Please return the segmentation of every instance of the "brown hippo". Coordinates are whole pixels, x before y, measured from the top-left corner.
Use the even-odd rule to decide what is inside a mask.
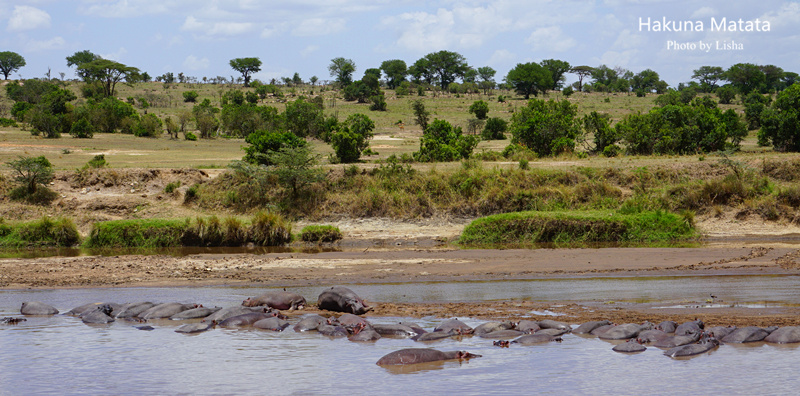
[[[534,333],[536,334],[525,335],[518,338],[510,342],[514,344],[527,345],[533,345],[545,343],[553,341],[557,342],[561,342],[563,338],[554,336],[547,334],[538,334]]]
[[[704,333],[699,342],[691,344],[679,346],[668,350],[663,354],[673,358],[680,357],[685,357],[692,356],[704,353],[718,347],[719,341],[714,337]]]
[[[456,318],[453,319],[449,319],[443,322],[438,326],[434,330],[434,332],[442,332],[440,331],[448,332],[452,330],[456,330],[459,331],[459,334],[464,335],[473,334],[473,328],[467,325]]]
[[[242,302],[242,305],[247,307],[262,306],[266,306],[281,310],[294,310],[303,309],[306,304],[306,300],[303,296],[291,292],[285,291],[269,291],[258,296],[250,298],[248,298]]]
[[[55,315],[59,313],[58,309],[54,308],[54,307],[44,303],[35,301],[29,302],[23,302],[21,306],[20,313],[24,315]]]
[[[579,326],[573,330],[572,334],[590,334],[594,330],[602,326],[610,325],[612,323],[606,319],[601,321],[592,321],[584,323]]]
[[[256,312],[253,312],[230,317],[218,323],[220,327],[232,328],[241,327],[251,326],[255,323],[263,319],[271,318],[277,316],[272,313]]]
[[[156,305],[139,314],[138,317],[144,319],[157,319],[168,318],[181,312],[191,309],[196,308],[196,304],[185,304],[174,302],[176,303],[165,303]]]
[[[501,330],[507,330],[514,329],[516,325],[512,322],[509,321],[505,322],[487,322],[482,324],[478,326],[474,329],[473,334],[479,336],[483,336],[483,335]]]
[[[404,365],[439,361],[457,359],[468,359],[482,356],[463,351],[452,351],[444,352],[433,349],[425,348],[408,348],[389,353],[378,360],[376,365]]]
[[[788,343],[796,343],[800,342],[800,326],[785,326],[777,329],[764,339],[764,341],[771,343],[787,344]]]
[[[528,320],[522,320],[516,324],[515,328],[520,331],[527,333],[534,333],[542,328],[539,325],[538,321]]]
[[[375,331],[379,334],[383,336],[413,337],[420,334],[414,329],[406,325],[398,324],[373,324],[372,326]]]
[[[635,353],[645,351],[647,348],[643,345],[636,339],[632,338],[626,342],[615,346],[612,349],[613,351],[623,353]]]
[[[293,328],[294,332],[299,332],[315,330],[321,325],[326,323],[327,319],[319,315],[315,314],[311,314],[303,317],[301,319]]]
[[[289,326],[288,322],[282,319],[275,317],[270,317],[259,320],[253,324],[253,327],[260,329],[276,331],[278,332],[282,331]]]
[[[764,340],[770,333],[767,329],[763,329],[755,326],[746,326],[748,327],[738,328],[721,339],[723,343],[741,343],[756,342]]]
[[[330,311],[352,313],[350,314],[360,315],[369,311],[373,308],[368,306],[362,299],[351,290],[345,287],[336,286],[322,292],[318,298],[318,308]]]
[[[134,317],[138,317],[141,313],[155,306],[155,304],[151,302],[137,302],[133,303],[129,303],[125,304],[121,307],[119,312],[115,314],[115,317],[121,319]]]

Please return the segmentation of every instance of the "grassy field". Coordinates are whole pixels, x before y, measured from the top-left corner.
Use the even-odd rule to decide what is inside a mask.
[[[131,135],[113,134],[97,134],[91,139],[77,139],[67,136],[57,139],[46,139],[30,135],[25,129],[0,127],[0,163],[20,157],[45,155],[57,169],[78,169],[96,154],[105,154],[110,166],[120,168],[152,167],[157,168],[191,167],[196,168],[224,168],[230,161],[240,159],[244,154],[242,147],[248,145],[241,139],[218,138],[207,140],[190,141],[169,139],[166,134],[159,138],[137,138]],[[495,91],[490,95],[476,94],[458,95],[429,92],[423,97],[413,95],[398,97],[393,90],[386,90],[388,110],[384,112],[370,111],[368,105],[343,101],[339,92],[328,87],[303,87],[283,89],[287,101],[301,96],[323,95],[326,115],[336,115],[341,121],[351,114],[366,113],[376,124],[375,136],[370,147],[379,154],[364,158],[365,162],[377,162],[393,155],[410,154],[419,149],[420,128],[415,123],[410,104],[412,100],[423,99],[433,118],[444,119],[466,130],[470,117],[468,107],[476,100],[485,100],[490,106],[489,116],[509,120],[514,111],[526,103],[524,99],[508,91]],[[136,84],[132,87],[123,84],[117,85],[117,95],[121,100],[145,98],[153,105],[146,110],[163,118],[191,109],[193,104],[183,102],[183,92],[194,90],[200,94],[198,101],[208,98],[217,107],[223,93],[232,89],[249,90],[238,85],[186,84],[165,84],[153,82]],[[656,94],[640,98],[632,94],[575,93],[568,100],[576,104],[581,115],[594,111],[609,114],[615,122],[630,113],[645,112],[652,108]],[[582,166],[623,166],[631,160],[646,166],[674,161],[675,157],[633,157],[578,159],[575,155],[532,162],[531,166],[560,167],[565,163]],[[474,152],[500,151],[508,144],[509,140],[481,141]],[[769,150],[757,146],[754,132],[743,142],[743,152],[772,155]],[[5,95],[5,90],[0,90],[0,117],[9,117],[11,102]],[[332,152],[330,145],[314,140],[314,148],[322,157],[324,163]],[[282,112],[286,103],[275,98],[268,98],[259,104],[277,107]],[[66,86],[80,96],[75,105],[84,101],[79,94],[80,83],[68,82]],[[563,95],[557,92],[546,95],[545,99],[563,99]],[[424,168],[434,166],[448,168],[448,164],[433,165],[414,165]],[[725,108],[732,107],[741,113],[742,107],[738,105],[721,105]],[[501,95],[508,98],[503,104],[496,99]]]

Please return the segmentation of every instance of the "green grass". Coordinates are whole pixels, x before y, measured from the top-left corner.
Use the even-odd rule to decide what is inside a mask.
[[[669,242],[690,240],[698,236],[691,222],[678,215],[659,211],[624,214],[614,211],[535,212],[531,211],[500,214],[477,219],[467,226],[459,239],[459,243],[466,246],[509,245],[522,246],[545,242],[565,243],[600,242]]]
[[[259,246],[279,246],[292,241],[291,225],[279,215],[266,212],[259,212],[254,215],[247,224],[234,217],[229,217],[221,220],[214,215],[208,218],[198,217],[194,220],[184,219],[138,219],[109,221],[95,223],[89,236],[83,246],[87,248],[123,248],[127,247],[146,248],[189,246],[243,246],[249,243]]]
[[[19,223],[5,223],[0,218],[0,248],[56,247],[70,247],[80,243],[80,237],[74,222],[71,219],[61,218],[52,219],[44,216],[41,220]]]
[[[301,230],[300,239],[305,242],[318,243],[326,243],[335,242],[342,239],[342,234],[338,227],[327,225],[311,225],[305,227]]]

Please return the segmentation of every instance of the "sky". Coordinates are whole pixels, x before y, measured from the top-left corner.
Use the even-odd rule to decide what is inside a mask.
[[[253,77],[268,82],[271,78],[292,77],[296,71],[305,82],[313,75],[322,81],[332,80],[327,67],[336,56],[354,60],[357,80],[367,68],[378,68],[384,60],[401,59],[409,65],[429,53],[444,50],[460,53],[472,67],[490,66],[496,70],[498,83],[516,64],[553,59],[564,60],[574,65],[621,67],[636,72],[653,69],[672,86],[691,80],[693,70],[705,65],[728,67],[737,63],[774,64],[788,71],[800,72],[800,4],[796,1],[766,0],[755,1],[577,0],[501,0],[497,1],[405,0],[43,0],[20,1],[0,0],[0,51],[18,52],[28,64],[10,77],[25,78],[43,77],[50,68],[53,78],[64,72],[67,78],[75,78],[74,69],[67,67],[65,58],[83,49],[147,72],[154,77],[171,71],[199,78],[238,75],[228,64],[232,58],[257,57],[263,62],[261,71]],[[758,31],[721,31],[713,26],[722,21],[760,21]],[[689,20],[695,31],[674,31],[675,25],[682,25]],[[725,43],[737,49],[725,50]]]

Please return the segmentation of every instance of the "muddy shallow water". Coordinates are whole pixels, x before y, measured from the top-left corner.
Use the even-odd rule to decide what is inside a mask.
[[[164,320],[150,322],[155,331],[140,331],[121,320],[110,325],[86,325],[75,318],[59,315],[51,317],[32,317],[18,325],[0,325],[0,345],[4,358],[0,360],[0,393],[21,394],[53,393],[68,394],[322,394],[441,393],[514,393],[553,389],[570,393],[613,394],[654,393],[738,393],[789,394],[800,385],[800,380],[793,374],[800,361],[800,349],[761,343],[740,346],[724,345],[710,353],[686,360],[671,360],[656,347],[632,356],[611,352],[612,342],[566,334],[563,342],[537,346],[502,348],[493,347],[490,340],[469,336],[421,345],[410,340],[385,338],[371,343],[356,343],[343,339],[331,339],[312,333],[217,329],[193,336],[174,333],[179,323]],[[536,300],[563,299],[562,293],[597,300],[629,298],[663,302],[666,306],[687,299],[686,292],[700,286],[723,290],[728,301],[770,301],[794,305],[792,290],[797,290],[798,277],[705,277],[563,279],[523,281],[359,285],[352,287],[368,301],[473,301],[503,299],[508,295]],[[62,311],[93,301],[129,302],[138,300],[196,302],[209,306],[232,306],[263,289],[246,287],[187,287],[183,288],[101,288],[50,290],[0,290],[0,316],[17,316],[21,301],[38,300],[52,304]],[[484,356],[464,362],[453,361],[391,370],[374,365],[381,356],[397,349],[423,346],[446,350],[466,350]],[[323,286],[311,286],[296,290],[313,301]],[[413,320],[430,330],[442,319],[428,317]],[[376,323],[390,323],[409,318],[369,318]],[[473,327],[483,321],[461,318]]]

